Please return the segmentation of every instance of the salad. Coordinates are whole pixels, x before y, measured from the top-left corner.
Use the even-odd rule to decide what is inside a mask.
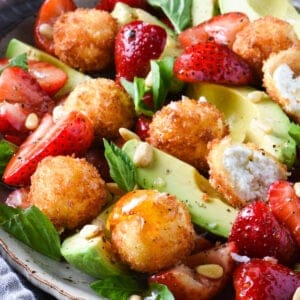
[[[0,207],[0,224],[2,229],[40,253],[56,261],[64,261],[94,278],[89,287],[101,298],[119,299],[298,299],[300,292],[299,255],[300,239],[300,192],[298,175],[300,134],[299,95],[300,16],[289,1],[274,1],[271,6],[262,1],[218,1],[101,0],[92,8],[79,7],[71,0],[47,0],[41,5],[33,28],[34,44],[29,44],[19,39],[9,41],[5,55],[0,61],[0,148],[1,184],[9,193]]]

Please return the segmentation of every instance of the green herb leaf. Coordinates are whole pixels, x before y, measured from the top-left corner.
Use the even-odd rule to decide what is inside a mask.
[[[142,294],[143,290],[138,282],[133,277],[127,276],[112,276],[93,282],[90,286],[96,293],[103,297],[107,298],[111,300],[127,300],[131,295],[136,294]]]
[[[190,26],[192,20],[191,13],[192,4],[193,0],[148,0],[148,3],[153,6],[160,7],[169,19],[173,25],[175,29],[176,32],[179,33],[185,29]]]
[[[152,90],[154,107],[155,111],[160,109],[164,103],[170,87],[173,74],[173,70],[174,58],[172,57],[166,57],[161,60],[151,60],[151,66],[152,86]]]
[[[28,65],[27,54],[25,53],[23,53],[19,55],[10,59],[9,58],[8,64],[5,65],[0,68],[0,73],[2,73],[6,68],[14,66],[17,67],[19,67],[27,71],[28,69]]]
[[[0,175],[2,175],[7,164],[10,159],[16,151],[18,148],[16,145],[4,139],[1,139],[0,142]]]
[[[4,230],[33,249],[55,260],[60,260],[61,256],[60,249],[60,238],[54,226],[48,219],[37,207],[33,206],[24,210],[17,208],[13,208],[0,203],[0,223]]]
[[[166,285],[161,284],[151,283],[146,295],[143,299],[146,300],[175,300],[174,296],[173,295],[167,287]]]
[[[135,106],[135,110],[137,115],[139,115],[143,114],[147,116],[151,116],[153,115],[153,111],[143,102],[143,98],[145,94],[149,91],[146,87],[145,83],[145,79],[141,78],[135,77],[133,82],[128,81],[124,78],[121,79],[121,84],[132,98]]]
[[[104,154],[109,166],[110,175],[112,178],[118,185],[121,189],[127,192],[132,191],[136,185],[137,180],[136,169],[133,163],[127,154],[113,143],[109,143],[108,141],[104,139],[104,144],[105,150]]]

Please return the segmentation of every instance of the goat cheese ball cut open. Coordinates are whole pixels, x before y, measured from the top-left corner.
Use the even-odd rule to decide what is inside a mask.
[[[120,198],[113,208],[107,220],[107,227],[111,231],[112,243],[123,262],[127,263],[133,270],[141,272],[152,273],[172,266],[184,259],[193,250],[195,239],[195,234],[189,213],[185,205],[179,201],[176,197],[166,193],[161,193],[154,190],[136,190],[126,194]]]
[[[84,159],[76,158],[69,156],[49,156],[42,160],[39,164],[35,172],[31,178],[31,184],[28,198],[31,203],[39,208],[51,221],[58,230],[67,229],[75,229],[89,222],[99,214],[102,208],[107,201],[109,195],[104,182],[95,167]]]
[[[271,184],[277,180],[283,179],[287,179],[287,170],[285,165],[277,161],[274,157],[260,149],[256,145],[249,143],[245,144],[241,143],[233,143],[229,137],[226,137],[221,140],[216,140],[211,143],[211,149],[208,156],[208,161],[210,169],[209,173],[210,175],[209,181],[214,188],[224,196],[228,203],[235,207],[241,208],[245,206],[249,203],[258,200],[266,201],[267,197],[267,192]]]
[[[119,128],[126,128],[130,129],[134,125],[135,112],[133,103],[128,93],[113,80],[102,78],[95,79],[90,79],[79,84],[75,88],[69,95],[65,101],[63,106],[66,111],[80,111],[89,117],[94,128],[95,136],[102,138],[113,139],[119,137]]]
[[[268,58],[271,53],[276,53],[282,50],[284,50],[296,45],[300,45],[300,42],[291,24],[283,20],[270,16],[265,16],[250,23],[237,33],[236,38],[233,44],[233,51],[235,52],[247,61],[253,68],[259,78],[262,78],[262,68],[264,60]]]
[[[54,24],[53,29],[54,52],[60,60],[72,67],[83,72],[92,72],[101,71],[113,63],[113,58],[114,42],[118,27],[116,20],[107,12],[95,9],[85,8],[77,8],[76,10],[67,12],[58,17]]]
[[[293,47],[286,50],[271,54],[269,58],[264,62],[263,69],[263,84],[271,98],[279,104],[282,108],[292,119],[298,123],[300,123],[300,102],[299,104],[300,96],[300,47]]]
[[[207,157],[208,151],[207,144],[214,139],[219,139],[223,137],[229,132],[223,115],[214,105],[204,101],[197,101],[193,99],[185,98],[182,100],[172,102],[164,107],[154,115],[149,127],[147,142],[152,145],[192,165],[200,170],[208,170]]]

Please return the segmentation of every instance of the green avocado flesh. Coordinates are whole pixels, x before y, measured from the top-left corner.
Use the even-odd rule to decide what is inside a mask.
[[[222,197],[212,188],[207,179],[200,174],[194,167],[168,154],[153,147],[154,155],[152,163],[146,167],[137,167],[137,182],[140,187],[146,189],[155,189],[161,192],[166,192],[176,196],[181,201],[186,204],[191,216],[193,223],[198,225],[206,230],[219,236],[228,237],[233,223],[237,214],[237,210],[224,202]],[[123,149],[132,160],[137,147],[142,142],[135,140],[130,140],[124,144]]]
[[[214,16],[218,13],[218,8],[217,1],[215,0],[193,0],[192,5],[191,13],[192,17],[192,25],[195,26],[209,19]]]
[[[54,97],[59,97],[69,93],[81,82],[86,80],[90,78],[90,77],[70,67],[56,58],[46,53],[27,44],[16,39],[12,39],[9,43],[5,54],[7,58],[11,58],[24,53],[27,53],[28,59],[47,62],[52,64],[57,67],[63,70],[67,74],[68,78],[66,83]]]
[[[127,268],[118,261],[110,249],[110,242],[108,241],[103,233],[91,238],[86,238],[83,236],[79,232],[69,237],[62,242],[61,252],[66,261],[72,265],[85,273],[90,275],[96,278],[102,278],[113,275],[117,275],[128,274]]]
[[[279,106],[269,97],[265,93],[261,92],[262,98],[258,101],[251,100],[251,93],[259,91],[249,87],[229,87],[220,85],[205,83],[198,83],[194,84],[190,84],[187,91],[187,95],[192,98],[197,99],[203,95],[208,102],[215,104],[218,109],[224,113],[227,122],[229,126],[230,134],[233,140],[237,142],[251,142],[257,145],[274,156],[281,162],[290,167],[294,164],[296,157],[296,152],[297,146],[296,142],[289,134],[291,123],[289,119]]]

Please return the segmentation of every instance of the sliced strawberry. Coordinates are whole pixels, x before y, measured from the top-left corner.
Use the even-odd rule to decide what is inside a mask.
[[[208,20],[196,26],[187,29],[179,34],[179,40],[184,48],[186,47],[200,43],[211,41],[214,41],[218,43],[227,45],[231,47],[235,39],[236,34],[246,26],[250,23],[250,21],[247,15],[243,13],[239,12],[230,12],[225,14],[215,16]]]
[[[44,116],[39,126],[26,140],[20,147],[16,154],[12,158],[7,165],[3,175],[3,180],[7,185],[23,186],[30,183],[30,177],[35,170],[38,163],[45,157],[51,155],[70,155],[72,154],[81,155],[85,153],[91,144],[93,139],[93,128],[88,118],[80,112],[73,111],[64,115],[59,119],[55,123],[51,115],[47,114]]]
[[[149,136],[148,129],[149,131],[149,125],[151,121],[151,118],[144,115],[140,115],[137,120],[136,123],[135,128],[135,132],[141,139],[141,140],[145,141]]]
[[[150,60],[159,58],[165,46],[167,37],[165,29],[159,26],[142,22],[143,21],[134,21],[123,26],[119,31],[116,37],[115,48],[116,79],[123,77],[130,81],[132,81],[136,75],[136,77],[145,77],[148,73],[150,69]]]
[[[18,145],[26,138],[30,131],[25,127],[25,121],[29,113],[29,112],[24,109],[20,103],[16,103],[12,104],[5,101],[0,103],[0,132],[4,138]]]
[[[239,254],[246,255],[252,258],[262,258],[266,256],[271,256],[284,263],[291,263],[295,257],[297,247],[289,231],[281,224],[277,221],[270,208],[265,202],[257,201],[248,205],[240,211],[234,223],[229,237],[229,241],[235,241],[239,249]]]
[[[29,72],[37,81],[43,90],[45,91],[51,96],[55,95],[65,84],[66,83],[68,78],[66,73],[64,71],[57,67],[49,63],[40,61],[30,61],[28,62],[29,66]]]
[[[111,11],[113,10],[115,5],[117,2],[121,2],[133,7],[139,8],[146,9],[147,5],[147,1],[145,0],[100,0],[98,4],[97,3],[96,8],[102,10]]]
[[[202,43],[185,48],[183,53],[176,58],[174,65],[174,72],[178,79],[187,82],[211,82],[220,84],[237,85],[248,85],[253,83],[253,77],[251,69],[247,62],[245,61],[230,49],[226,46],[213,42],[208,42],[206,43]]]
[[[35,113],[39,116],[42,116],[44,113],[52,111],[55,104],[53,100],[41,87],[35,78],[22,68],[16,67],[7,67],[2,73],[0,77],[0,101],[5,101],[12,103],[19,103],[23,105],[24,109]]]
[[[300,198],[296,194],[294,188],[294,184],[290,183],[286,181],[277,181],[272,184],[269,189],[268,194],[268,198],[269,204],[273,213],[276,217],[281,223],[285,224],[292,234],[297,242],[298,246],[300,246]]]
[[[300,274],[294,272],[290,269],[282,265],[269,261],[261,259],[255,259],[247,263],[242,264],[235,270],[233,278],[234,280],[234,285],[236,293],[236,300],[287,300],[292,299],[293,295],[298,287],[300,287]]]
[[[49,53],[50,54],[54,55],[54,44],[52,36],[52,29],[53,25],[58,17],[62,14],[66,12],[75,10],[76,6],[73,0],[45,0],[41,6],[38,13],[34,27],[34,39],[37,46],[41,49]]]
[[[176,300],[191,300],[200,299],[202,300],[211,299],[219,293],[221,292],[224,286],[228,281],[232,274],[235,265],[231,255],[237,251],[235,243],[229,243],[207,250],[203,251],[188,258],[186,262],[169,270],[163,271],[153,275],[149,278],[149,282],[164,284],[168,287],[173,294]],[[218,278],[210,278],[196,271],[196,267],[208,264],[215,264],[221,266],[223,269],[223,274]]]

